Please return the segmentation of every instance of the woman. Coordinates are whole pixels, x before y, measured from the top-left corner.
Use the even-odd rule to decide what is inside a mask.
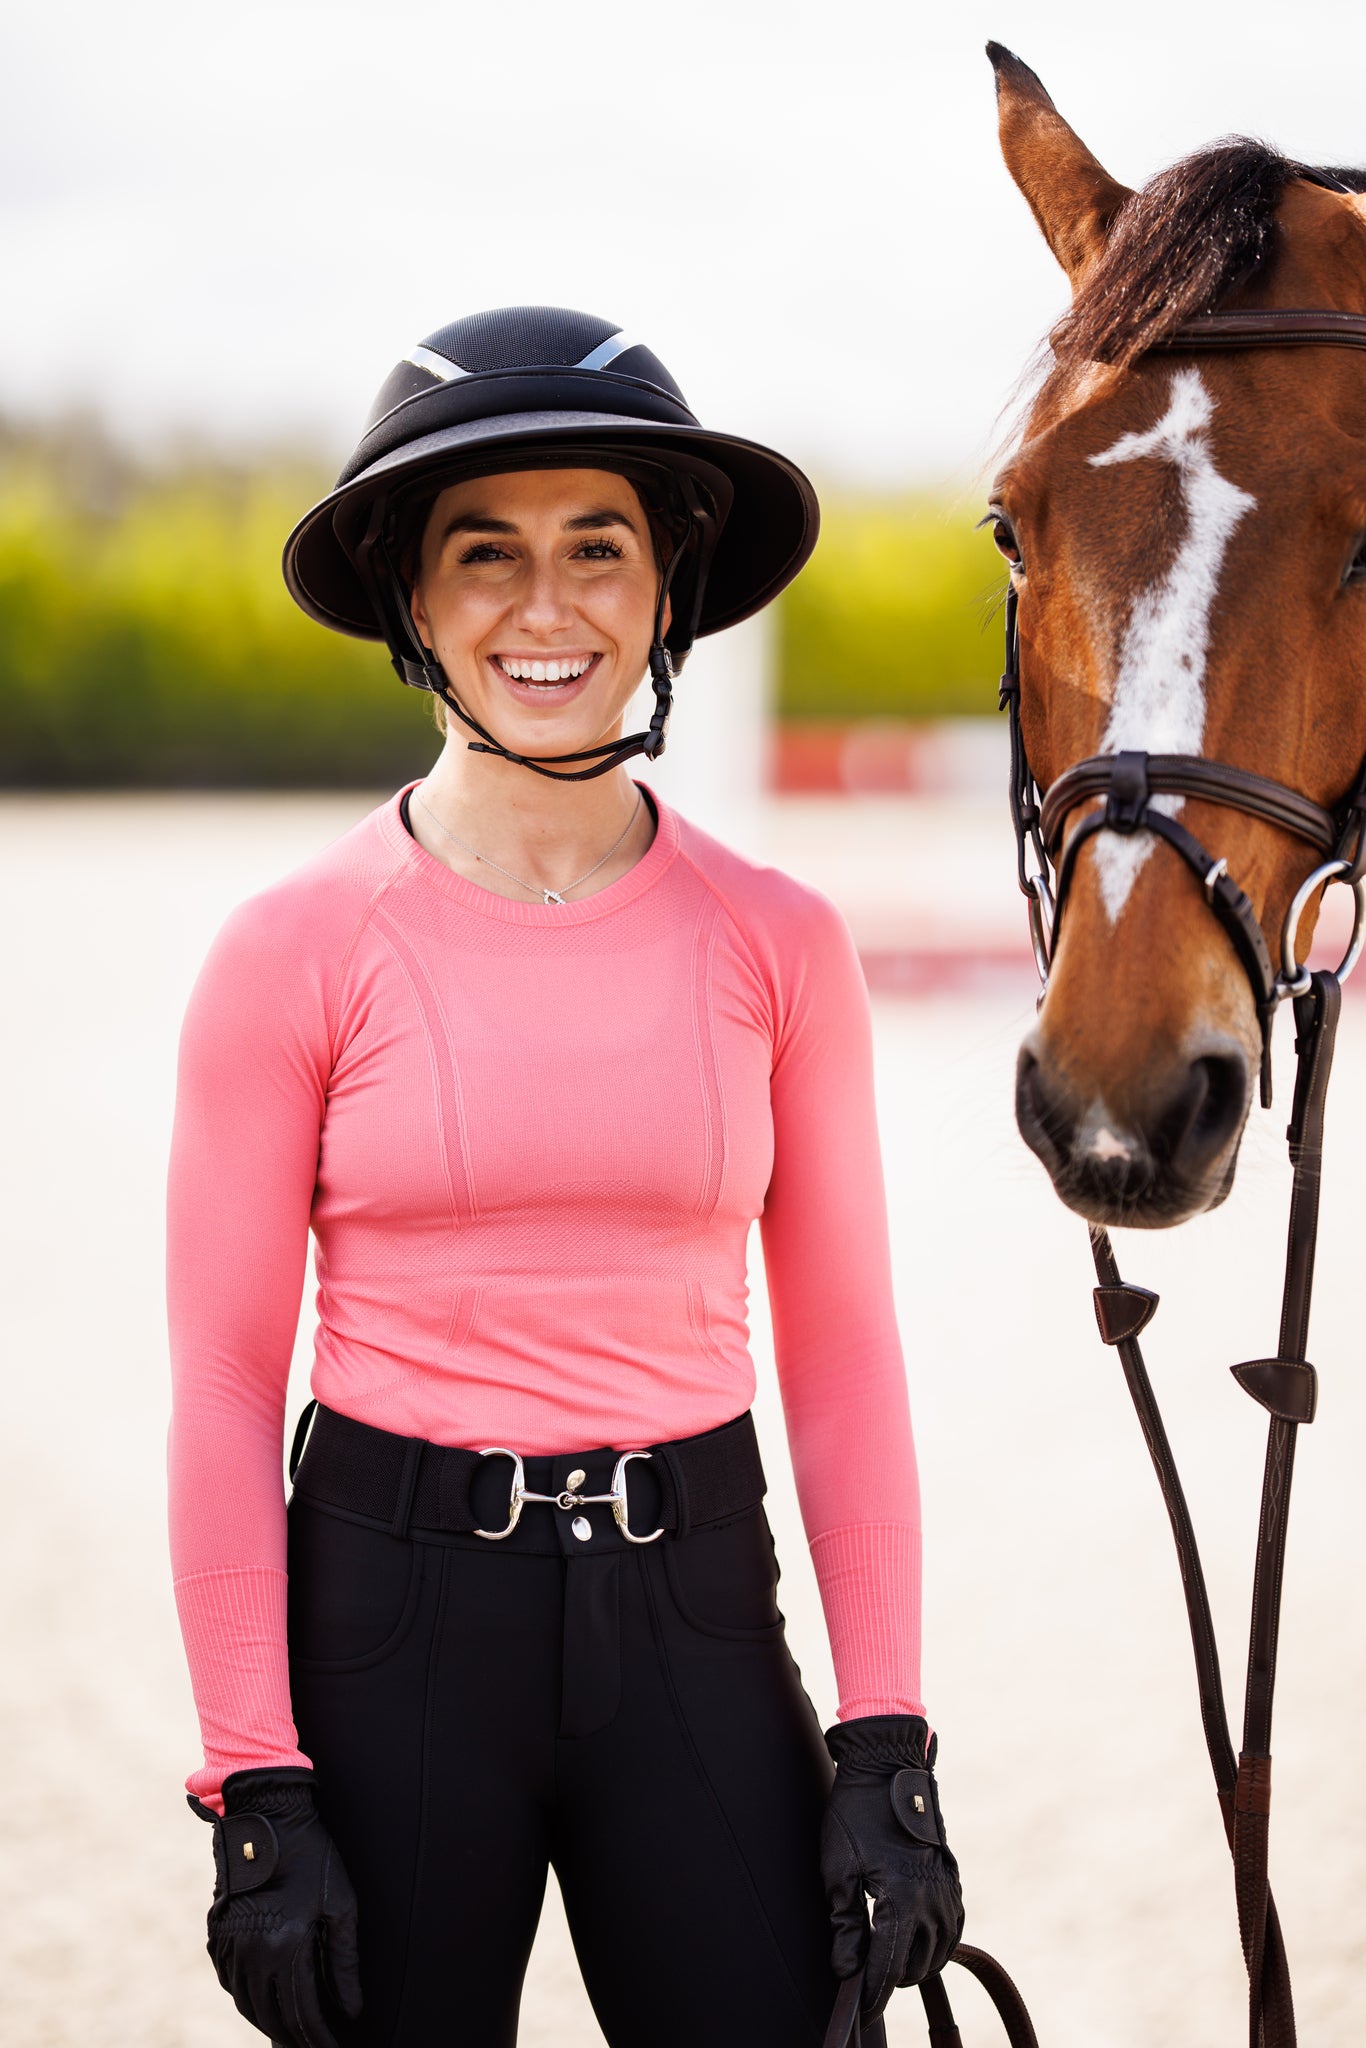
[[[611,2048],[820,2043],[838,1980],[864,1971],[865,2012],[943,1962],[962,1928],[957,1879],[939,1819],[918,1679],[919,1529],[914,1457],[892,1301],[863,984],[845,925],[822,897],[710,841],[625,773],[626,760],[662,751],[675,676],[695,636],[750,615],[790,581],[815,544],[815,496],[795,466],[756,445],[701,430],[661,362],[607,322],[560,310],[516,309],[455,321],[397,366],[336,489],[300,523],[285,552],[290,591],[324,625],[385,638],[401,678],[434,694],[447,737],[437,767],[227,922],[198,981],[184,1029],[170,1187],[171,1491],[176,1589],[206,1749],[190,1801],[216,1828],[209,1952],[243,2014],[279,2043],[504,2048],[515,2040],[520,1985],[552,1861],[588,1989]],[[745,1314],[745,1239],[760,1215],[787,1429],[840,1685],[840,1720],[823,1741],[785,1642],[753,1428]],[[280,1480],[284,1398],[311,1222],[319,1281],[313,1422],[286,1516]],[[656,704],[648,731],[622,738],[627,702],[648,670]]]

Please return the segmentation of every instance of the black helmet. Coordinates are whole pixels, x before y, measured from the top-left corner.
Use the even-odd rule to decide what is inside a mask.
[[[396,366],[381,388],[357,448],[330,493],[304,516],[285,544],[284,573],[291,595],[310,616],[334,630],[385,640],[402,681],[435,692],[479,737],[475,750],[495,752],[543,773],[579,780],[603,772],[639,751],[654,759],[663,750],[673,680],[696,636],[731,626],[763,607],[799,572],[815,544],[820,513],[812,486],[795,464],[758,444],[702,429],[661,360],[610,321],[565,309],[529,307],[473,314],[435,331]],[[525,468],[564,466],[610,468],[634,481],[671,553],[664,566],[650,664],[657,704],[648,732],[559,760],[595,764],[562,772],[534,759],[508,754],[455,700],[444,671],[417,635],[395,556],[401,522],[449,481]],[[672,624],[663,632],[664,600],[673,596]]]

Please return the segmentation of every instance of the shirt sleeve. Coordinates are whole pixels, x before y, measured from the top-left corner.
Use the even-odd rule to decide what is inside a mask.
[[[167,1291],[172,1387],[168,1463],[170,1543],[177,1604],[204,1746],[204,1766],[187,1780],[188,1789],[216,1805],[222,1778],[235,1768],[309,1763],[298,1747],[290,1706],[286,1638],[286,1526],[282,1458],[286,1387],[299,1313],[330,1059],[323,992],[296,922],[267,896],[242,905],[220,932],[194,988],[182,1030],[168,1185]]]
[[[877,1713],[924,1713],[920,1692],[921,1529],[918,1480],[904,1364],[893,1304],[889,1238],[874,1092],[871,1017],[866,987],[851,935],[840,913],[823,898],[805,889],[781,949],[781,990],[771,1085],[775,1161],[761,1225],[780,1386],[796,1484],[830,1638],[842,1719]]]

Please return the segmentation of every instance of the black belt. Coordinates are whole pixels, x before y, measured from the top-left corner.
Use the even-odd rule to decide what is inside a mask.
[[[479,1451],[405,1438],[310,1402],[300,1419],[289,1464],[296,1494],[316,1505],[403,1536],[507,1542],[509,1548],[579,1555],[604,1547],[625,1547],[722,1525],[754,1510],[767,1489],[750,1412],[704,1433],[623,1454],[607,1446],[581,1452],[523,1457],[502,1447]]]

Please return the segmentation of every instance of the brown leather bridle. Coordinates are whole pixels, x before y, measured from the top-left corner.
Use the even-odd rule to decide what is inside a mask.
[[[1155,1292],[1122,1281],[1107,1230],[1093,1226],[1094,1303],[1102,1341],[1117,1348],[1169,1515],[1181,1567],[1205,1737],[1233,1861],[1240,1935],[1249,1978],[1249,2048],[1294,2048],[1296,2037],[1288,1965],[1268,1875],[1271,1722],[1290,1485],[1297,1427],[1315,1415],[1318,1377],[1306,1354],[1317,1230],[1325,1104],[1342,988],[1366,945],[1366,764],[1331,811],[1277,781],[1201,756],[1123,752],[1084,759],[1060,774],[1041,799],[1026,756],[1021,725],[1017,600],[1012,589],[1006,606],[1006,658],[1000,701],[1011,717],[1010,803],[1017,844],[1018,882],[1029,903],[1031,940],[1045,990],[1079,850],[1100,831],[1153,831],[1196,873],[1251,982],[1262,1034],[1262,1103],[1271,1101],[1270,1035],[1279,1004],[1288,997],[1295,1007],[1297,1068],[1293,1111],[1287,1134],[1293,1172],[1282,1310],[1276,1356],[1233,1366],[1234,1377],[1270,1414],[1252,1605],[1242,1748],[1234,1758],[1209,1602],[1189,1510],[1137,1340],[1159,1306]],[[1175,794],[1217,804],[1266,821],[1304,841],[1320,858],[1292,899],[1281,938],[1279,974],[1249,898],[1187,828],[1153,805],[1154,796]],[[1176,328],[1159,346],[1167,352],[1320,345],[1366,347],[1366,317],[1338,312],[1273,310],[1203,315]],[[1354,934],[1338,970],[1309,973],[1294,950],[1302,912],[1316,890],[1334,881],[1349,883],[1357,899]],[[1079,807],[1104,800],[1067,834],[1068,820]]]
[[[1161,755],[1132,751],[1089,757],[1061,773],[1041,799],[1026,755],[1021,724],[1017,595],[1012,587],[1006,602],[1006,655],[999,702],[1009,712],[1011,739],[1010,803],[1016,837],[1019,887],[1028,900],[1031,938],[1041,981],[1045,988],[1080,848],[1100,831],[1151,831],[1173,848],[1196,874],[1210,907],[1228,934],[1252,988],[1262,1039],[1260,1082],[1262,1106],[1271,1106],[1271,1033],[1279,1003],[1308,990],[1308,974],[1296,959],[1295,944],[1301,914],[1314,891],[1336,880],[1352,886],[1356,899],[1355,929],[1337,978],[1346,980],[1366,945],[1366,761],[1340,803],[1331,811],[1280,782],[1198,755]],[[1321,858],[1292,900],[1281,938],[1279,974],[1252,903],[1228,873],[1226,861],[1209,853],[1188,829],[1152,803],[1156,795],[1192,797],[1263,819],[1312,846]],[[1366,348],[1366,317],[1346,313],[1270,310],[1200,316],[1176,328],[1159,346],[1165,353],[1295,346],[1335,345]],[[1078,806],[1104,796],[1104,807],[1087,812],[1069,836],[1066,823]]]

